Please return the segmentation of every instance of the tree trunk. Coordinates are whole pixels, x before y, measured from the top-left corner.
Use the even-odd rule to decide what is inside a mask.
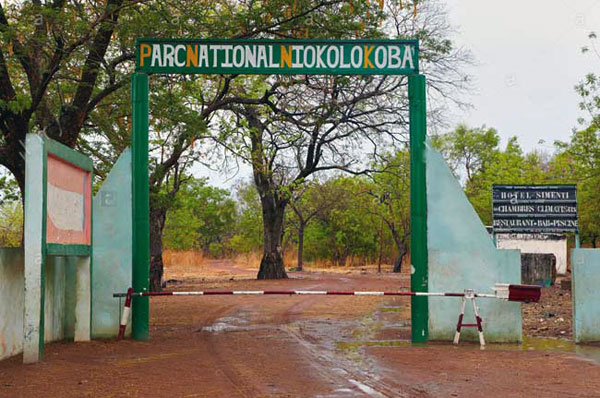
[[[283,261],[282,250],[282,234],[286,202],[277,199],[274,195],[268,192],[261,192],[261,200],[263,216],[264,234],[264,243],[263,256],[257,278],[260,279],[278,279],[287,278]]]
[[[20,246],[24,248],[25,229],[24,225],[25,219],[25,183],[24,168],[22,173],[17,173],[13,172],[13,176],[14,176],[19,188],[21,202],[21,206],[23,217],[21,226],[21,239]]]
[[[408,253],[408,247],[406,243],[406,238],[407,240],[408,235],[401,239],[395,233],[393,230],[394,236],[394,240],[399,253],[394,263],[393,273],[400,273],[401,271],[402,263],[404,258]]]
[[[399,273],[401,272],[402,264],[403,260],[407,253],[406,252],[402,252],[399,254],[394,262],[394,266],[393,271],[395,273]]]
[[[166,208],[162,207],[155,208],[157,207],[151,203],[150,207],[150,291],[155,292],[161,291],[162,287],[163,268],[162,251],[162,232],[165,224],[166,214]]]
[[[299,226],[298,233],[298,247],[297,266],[297,270],[299,271],[303,271],[303,247],[304,233],[305,227],[304,223],[301,222]]]
[[[251,129],[250,137],[252,145],[251,154],[253,173],[253,179],[261,201],[264,232],[264,241],[263,254],[257,279],[278,279],[287,278],[284,266],[282,252],[282,244],[285,210],[288,200],[278,191],[276,183],[272,180],[271,175],[270,163],[265,161],[267,156],[263,152],[263,134],[265,128],[260,119],[256,109],[247,106],[244,113]]]

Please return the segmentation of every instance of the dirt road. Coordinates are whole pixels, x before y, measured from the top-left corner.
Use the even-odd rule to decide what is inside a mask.
[[[308,397],[333,398],[356,397],[519,397],[537,395],[548,397],[600,397],[600,365],[591,359],[600,352],[593,347],[578,353],[569,342],[530,340],[523,346],[491,346],[482,352],[478,346],[464,344],[459,347],[433,343],[426,346],[412,346],[408,341],[410,334],[409,298],[400,297],[380,297],[300,296],[286,297],[217,296],[213,297],[159,297],[151,299],[151,338],[148,342],[126,341],[95,341],[88,343],[58,343],[46,345],[46,359],[40,364],[23,366],[19,356],[0,362],[0,397]],[[235,267],[228,263],[214,262],[207,277],[201,275],[168,285],[167,290],[244,289],[387,290],[408,289],[409,275],[345,273],[291,273],[288,281],[254,281],[254,272]]]

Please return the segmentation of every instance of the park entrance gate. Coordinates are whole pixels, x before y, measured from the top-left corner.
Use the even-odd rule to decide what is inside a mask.
[[[419,44],[416,40],[221,40],[140,38],[136,43],[136,70],[132,77],[132,95],[133,232],[132,285],[134,292],[143,293],[149,291],[149,198],[148,143],[149,117],[148,99],[149,91],[148,78],[150,74],[257,74],[320,75],[404,75],[408,77],[410,136],[411,261],[411,292],[428,292],[426,167],[425,160],[426,118],[426,79],[419,72]],[[412,342],[423,342],[428,340],[428,300],[426,296],[411,296]],[[132,338],[140,340],[148,339],[149,323],[149,296],[135,296],[132,305]]]

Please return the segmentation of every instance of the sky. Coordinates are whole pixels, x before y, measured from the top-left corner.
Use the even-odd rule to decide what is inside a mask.
[[[471,51],[477,63],[467,71],[474,77],[474,93],[467,98],[473,107],[470,111],[453,110],[451,118],[455,123],[464,122],[472,126],[486,125],[497,129],[505,142],[508,137],[517,136],[523,148],[527,151],[537,148],[552,152],[552,143],[556,140],[568,140],[579,116],[583,115],[578,108],[579,98],[573,87],[589,73],[594,72],[600,73],[600,59],[591,53],[581,54],[581,47],[591,44],[588,35],[592,30],[600,34],[600,0],[446,0],[450,22],[457,30],[454,40],[459,45]]]
[[[600,58],[591,54],[582,54],[581,48],[590,44],[588,34],[595,30],[600,36],[600,0],[439,0],[447,5],[449,21],[457,30],[452,38],[457,45],[472,52],[475,64],[465,70],[473,77],[473,87],[464,99],[473,106],[469,111],[451,107],[446,118],[450,126],[463,122],[471,126],[486,126],[496,128],[502,138],[502,146],[511,136],[516,136],[525,151],[539,149],[552,153],[554,140],[567,141],[581,114],[578,108],[579,98],[573,87],[589,73],[594,72],[600,73]],[[209,183],[229,188],[240,178],[250,178],[250,168],[245,167],[235,176],[227,177],[199,166],[195,171],[198,175],[209,177]]]

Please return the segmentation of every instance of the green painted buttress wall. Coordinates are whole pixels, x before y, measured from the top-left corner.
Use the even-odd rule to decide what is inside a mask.
[[[94,214],[93,231],[92,319],[92,338],[101,338],[116,337],[118,333],[122,301],[112,297],[113,293],[124,292],[131,286],[132,264],[132,207],[131,152],[127,148],[121,155],[93,200],[93,210]]]
[[[596,342],[600,341],[600,249],[573,249],[571,253],[571,261],[573,273],[573,308],[574,320],[573,324],[575,341],[579,343]]]
[[[427,219],[429,287],[429,292],[460,292],[469,288],[482,293],[492,293],[491,287],[496,283],[520,283],[520,255],[518,250],[496,250],[490,237],[457,181],[441,156],[428,142],[426,146],[426,173],[428,220]],[[522,323],[520,303],[506,302],[493,299],[478,299],[486,340],[490,342],[516,342],[522,340]],[[460,298],[442,298],[430,297],[429,302],[429,335],[431,340],[452,340],[455,331],[461,304]],[[476,340],[476,330],[472,328],[464,328],[461,334],[461,339]],[[473,324],[474,318],[472,307],[466,309],[464,322]]]
[[[24,276],[24,257],[22,248],[0,248],[0,360],[21,353],[23,349]],[[45,293],[45,317],[44,340],[48,342],[72,338],[74,330],[75,296],[75,271],[73,259],[62,257],[48,257],[46,262]]]

